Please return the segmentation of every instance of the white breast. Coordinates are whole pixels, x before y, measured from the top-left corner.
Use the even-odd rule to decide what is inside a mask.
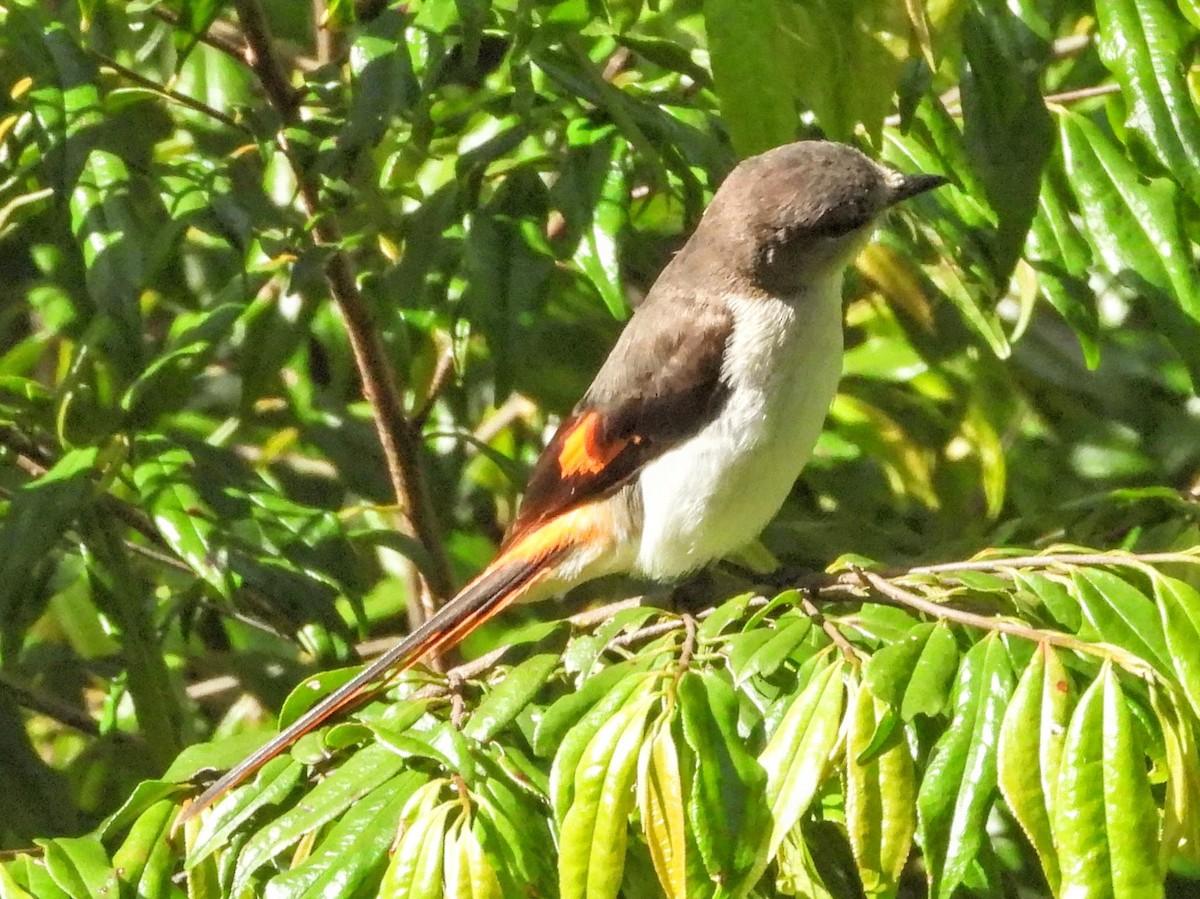
[[[755,538],[780,508],[813,449],[840,377],[842,358],[841,277],[828,281],[822,293],[786,300],[748,299],[733,301],[734,327],[726,353],[724,375],[733,389],[717,418],[692,438],[648,464],[638,479],[644,513],[636,566],[639,573],[662,580],[677,577],[736,550]]]

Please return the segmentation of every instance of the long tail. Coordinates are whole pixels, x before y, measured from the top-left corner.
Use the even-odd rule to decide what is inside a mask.
[[[358,674],[317,703],[277,735],[218,779],[181,813],[177,823],[181,824],[194,817],[309,732],[340,711],[359,704],[385,687],[394,675],[411,667],[429,653],[453,646],[474,629],[514,601],[553,571],[552,566],[571,546],[570,541],[544,538],[553,535],[537,535],[540,539],[518,542],[508,551],[503,553],[473,581],[411,634],[367,666]]]

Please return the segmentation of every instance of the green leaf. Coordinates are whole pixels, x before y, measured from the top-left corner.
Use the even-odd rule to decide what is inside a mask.
[[[1085,567],[1072,572],[1073,590],[1097,639],[1127,649],[1161,672],[1170,673],[1173,667],[1155,604],[1127,581],[1105,570]]]
[[[315,899],[333,894],[350,895],[361,885],[376,878],[397,835],[397,824],[404,806],[426,778],[417,771],[405,771],[389,780],[346,810],[312,853],[299,865],[271,879],[266,888],[266,896],[292,896],[296,899]]]
[[[87,273],[86,281],[88,292],[96,306],[106,317],[105,337],[114,347],[113,361],[131,378],[144,368],[143,332],[139,300],[147,269],[145,255],[149,240],[134,201],[129,173],[122,158],[97,148],[89,154],[82,173],[72,192],[70,201],[72,228],[81,249]]]
[[[1155,689],[1151,691],[1151,699],[1162,733],[1166,760],[1167,780],[1163,809],[1162,835],[1160,846],[1160,859],[1165,866],[1177,857],[1193,864],[1200,860],[1200,747],[1197,742],[1195,720],[1186,715],[1180,715],[1179,701],[1166,691]]]
[[[933,716],[943,712],[958,661],[958,649],[953,635],[946,626],[923,623],[913,628],[901,641],[886,646],[875,652],[864,668],[864,680],[876,697],[898,709],[903,719],[909,722],[919,714]]]
[[[365,147],[374,146],[392,125],[395,117],[409,111],[420,96],[420,85],[415,76],[409,46],[404,36],[408,19],[401,10],[384,10],[363,28],[350,47],[348,58],[351,77],[351,101],[342,130],[338,150],[350,156]]]
[[[1083,694],[1074,712],[1064,740],[1053,814],[1053,828],[1062,875],[1062,896],[1163,897],[1162,877],[1158,865],[1158,815],[1146,772],[1145,759],[1137,739],[1135,722],[1110,664]]]
[[[203,816],[199,831],[191,842],[186,867],[191,869],[205,861],[214,852],[226,845],[236,831],[262,809],[274,805],[287,798],[301,781],[304,767],[289,755],[274,758],[267,762],[244,789],[235,790]]]
[[[781,618],[774,628],[761,627],[734,638],[729,645],[729,662],[736,686],[753,677],[770,677],[810,635],[813,625],[812,621],[807,615],[789,615]],[[763,635],[750,640],[751,635]]]
[[[406,813],[403,832],[379,889],[379,894],[396,899],[441,899],[442,873],[447,828],[446,823],[450,813],[460,808],[457,803],[443,802],[431,808],[420,808],[410,818]]]
[[[4,633],[0,647],[0,657],[6,657],[21,644],[25,626],[41,611],[24,608],[23,598],[30,585],[35,568],[52,554],[53,549],[94,492],[94,482],[97,453],[95,449],[71,450],[42,476],[15,491],[0,529],[0,544],[4,549],[0,556],[0,632]]]
[[[692,833],[709,876],[718,884],[727,887],[736,883],[756,863],[759,849],[770,821],[765,794],[766,779],[764,771],[747,750],[737,728],[737,695],[727,680],[719,672],[708,672],[702,675],[690,670],[678,682],[678,696],[685,741],[693,753],[694,766],[687,808]]]
[[[898,706],[903,698],[905,686],[908,682],[935,625],[930,623],[921,623],[914,627],[902,640],[882,647],[873,654],[864,667],[863,678],[873,694],[891,705]]]
[[[573,798],[561,821],[559,844],[559,886],[563,899],[616,899],[624,870],[629,815],[634,805],[633,786],[649,708],[658,700],[655,695],[643,695],[633,699],[614,714],[595,732],[575,768]]]
[[[1108,135],[1090,121],[1072,113],[1062,113],[1060,126],[1068,174],[1079,201],[1090,240],[1110,272],[1132,282],[1134,287],[1143,294],[1165,337],[1169,340],[1189,370],[1194,383],[1200,383],[1200,283],[1180,221],[1177,187],[1161,178],[1143,185],[1140,172]]]
[[[225,0],[182,0],[182,12],[177,21],[177,27],[171,30],[176,50],[176,72],[181,68],[187,57],[205,35],[226,4]]]
[[[619,266],[618,241],[622,231],[627,226],[627,199],[628,189],[623,163],[627,147],[623,140],[610,139],[596,144],[591,151],[603,168],[603,177],[598,194],[589,199],[590,225],[582,233],[573,259],[596,288],[612,316],[623,321],[629,316],[629,308]]]
[[[323,824],[335,819],[396,775],[405,765],[404,760],[384,746],[372,745],[359,750],[337,769],[308,792],[302,803],[286,812],[255,833],[245,844],[238,856],[233,891],[237,893],[244,889],[256,871],[288,847]]]
[[[1049,49],[1001,0],[973,0],[962,27],[965,64],[961,79],[964,141],[982,181],[987,199],[997,215],[998,227],[989,240],[996,282],[1005,283],[1019,258],[1037,205],[1042,172],[1054,145],[1054,125],[1042,99],[1040,82],[1041,68]]]
[[[1153,579],[1154,592],[1159,608],[1167,645],[1177,678],[1194,713],[1200,718],[1200,654],[1196,651],[1200,645],[1200,592],[1184,581],[1157,573]]]
[[[869,752],[874,737],[889,711],[889,706],[874,695],[865,682],[854,691],[846,719],[845,794],[846,827],[863,888],[868,895],[892,895],[909,856],[916,827],[916,783],[913,760],[902,728],[895,728],[883,752]],[[869,753],[871,761],[860,761]]]
[[[1059,863],[1052,836],[1051,813],[1056,807],[1055,792],[1071,703],[1071,681],[1055,650],[1045,643],[1039,644],[1020,680],[1003,720],[999,743],[999,786],[1006,801],[1037,853],[1048,883],[1057,896],[1060,883]]]
[[[558,750],[567,731],[575,725],[591,707],[627,676],[636,667],[628,660],[602,669],[593,676],[587,678],[580,687],[554,700],[543,712],[534,732],[532,744],[534,752],[541,757]],[[631,690],[635,684],[631,681],[628,686]]]
[[[949,628],[942,623],[929,632],[907,683],[900,706],[901,717],[905,721],[911,721],[918,715],[933,717],[941,714],[946,705],[959,657],[957,642]]]
[[[574,782],[581,758],[597,732],[611,717],[628,704],[637,702],[644,692],[654,689],[656,677],[626,670],[618,682],[608,688],[602,699],[590,698],[595,704],[565,733],[558,745],[551,768],[550,781],[550,798],[556,819],[562,820],[573,801]],[[555,725],[554,731],[559,732],[562,723]],[[550,711],[565,701],[561,699]],[[550,740],[547,735],[537,741]],[[573,706],[570,711],[577,714],[577,709]]]
[[[500,685],[488,693],[475,709],[463,730],[464,735],[483,743],[491,741],[497,732],[509,724],[533,699],[544,686],[562,661],[558,653],[546,653],[533,656],[508,671]]]
[[[715,92],[735,149],[740,157],[750,156],[795,139],[799,122],[787,77],[794,69],[790,56],[791,49],[784,37],[776,0],[704,0],[703,11]]]
[[[1099,55],[1105,66],[1114,74],[1132,105],[1128,122],[1142,137],[1195,202],[1200,200],[1200,118],[1185,74],[1194,57],[1193,50],[1185,39],[1189,29],[1165,0],[1099,0],[1096,4]]]
[[[1072,329],[1079,341],[1088,367],[1093,370],[1099,362],[1099,319],[1096,298],[1086,282],[1092,254],[1068,208],[1064,189],[1054,175],[1048,172],[1043,175],[1037,213],[1034,217],[1027,241],[1026,258],[1038,274],[1038,286],[1044,295]]]
[[[195,462],[190,452],[180,446],[172,446],[160,439],[149,439],[138,443],[138,455],[141,460],[134,468],[133,479],[143,502],[150,512],[159,533],[170,547],[192,570],[226,598],[231,598],[234,588],[234,576],[220,563],[221,549],[217,516],[207,506],[194,486]]]
[[[669,719],[657,723],[654,734],[643,742],[639,758],[636,783],[638,808],[645,840],[659,883],[668,899],[687,899],[687,836],[685,828],[684,797],[678,756]]]
[[[456,822],[457,838],[452,841],[448,836],[447,843],[453,847],[447,854],[445,877],[446,881],[445,896],[449,899],[503,899],[504,893],[492,863],[484,852],[481,842],[472,828],[464,826],[464,818]]]
[[[10,865],[15,866],[15,862],[0,863],[0,899],[37,899],[22,888],[9,870]]]
[[[150,807],[137,819],[123,843],[113,856],[113,867],[126,890],[139,899],[157,899],[169,897],[174,873],[177,864],[176,851],[170,838],[178,807],[174,802],[163,800]]]
[[[775,38],[780,51],[774,61],[778,69],[775,80],[791,79],[797,97],[812,110],[826,135],[833,140],[851,141],[860,125],[874,144],[877,140],[885,117],[891,110],[893,96],[898,86],[908,49],[909,18],[899,4],[887,0],[863,0],[852,5],[835,0],[813,0],[803,3],[776,3],[781,33]]]
[[[117,876],[100,842],[95,837],[76,837],[35,841],[44,848],[46,868],[56,885],[74,899],[107,899],[118,894],[120,888]]]
[[[772,825],[766,843],[765,857],[760,852],[760,860],[771,861],[784,837],[803,817],[824,779],[834,750],[838,742],[845,696],[843,677],[844,661],[840,656],[813,675],[801,693],[789,707],[759,758],[759,763],[766,773],[765,797],[771,812]]]
[[[997,772],[996,749],[1002,715],[1013,689],[1014,679],[1007,650],[998,635],[990,633],[965,655],[955,688],[953,719],[934,747],[917,797],[922,847],[929,871],[931,897],[949,897],[962,881],[983,842],[987,815],[993,802]]]

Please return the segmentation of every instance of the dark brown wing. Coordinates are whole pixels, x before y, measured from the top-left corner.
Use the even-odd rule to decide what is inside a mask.
[[[721,377],[725,351],[733,320],[725,304],[702,302],[681,294],[652,293],[631,320],[585,396],[559,428],[533,468],[520,511],[508,534],[506,545],[547,520],[585,502],[611,494],[632,479],[644,465],[702,427],[719,411],[728,391]]]

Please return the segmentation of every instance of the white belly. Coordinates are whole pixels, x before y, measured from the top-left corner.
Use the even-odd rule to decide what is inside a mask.
[[[735,323],[723,373],[733,387],[720,415],[694,437],[648,464],[639,478],[644,517],[636,567],[641,574],[658,579],[675,578],[742,547],[755,538],[778,511],[811,454],[839,380],[842,362],[841,278],[820,296],[808,296],[784,302],[753,299],[735,301]]]

